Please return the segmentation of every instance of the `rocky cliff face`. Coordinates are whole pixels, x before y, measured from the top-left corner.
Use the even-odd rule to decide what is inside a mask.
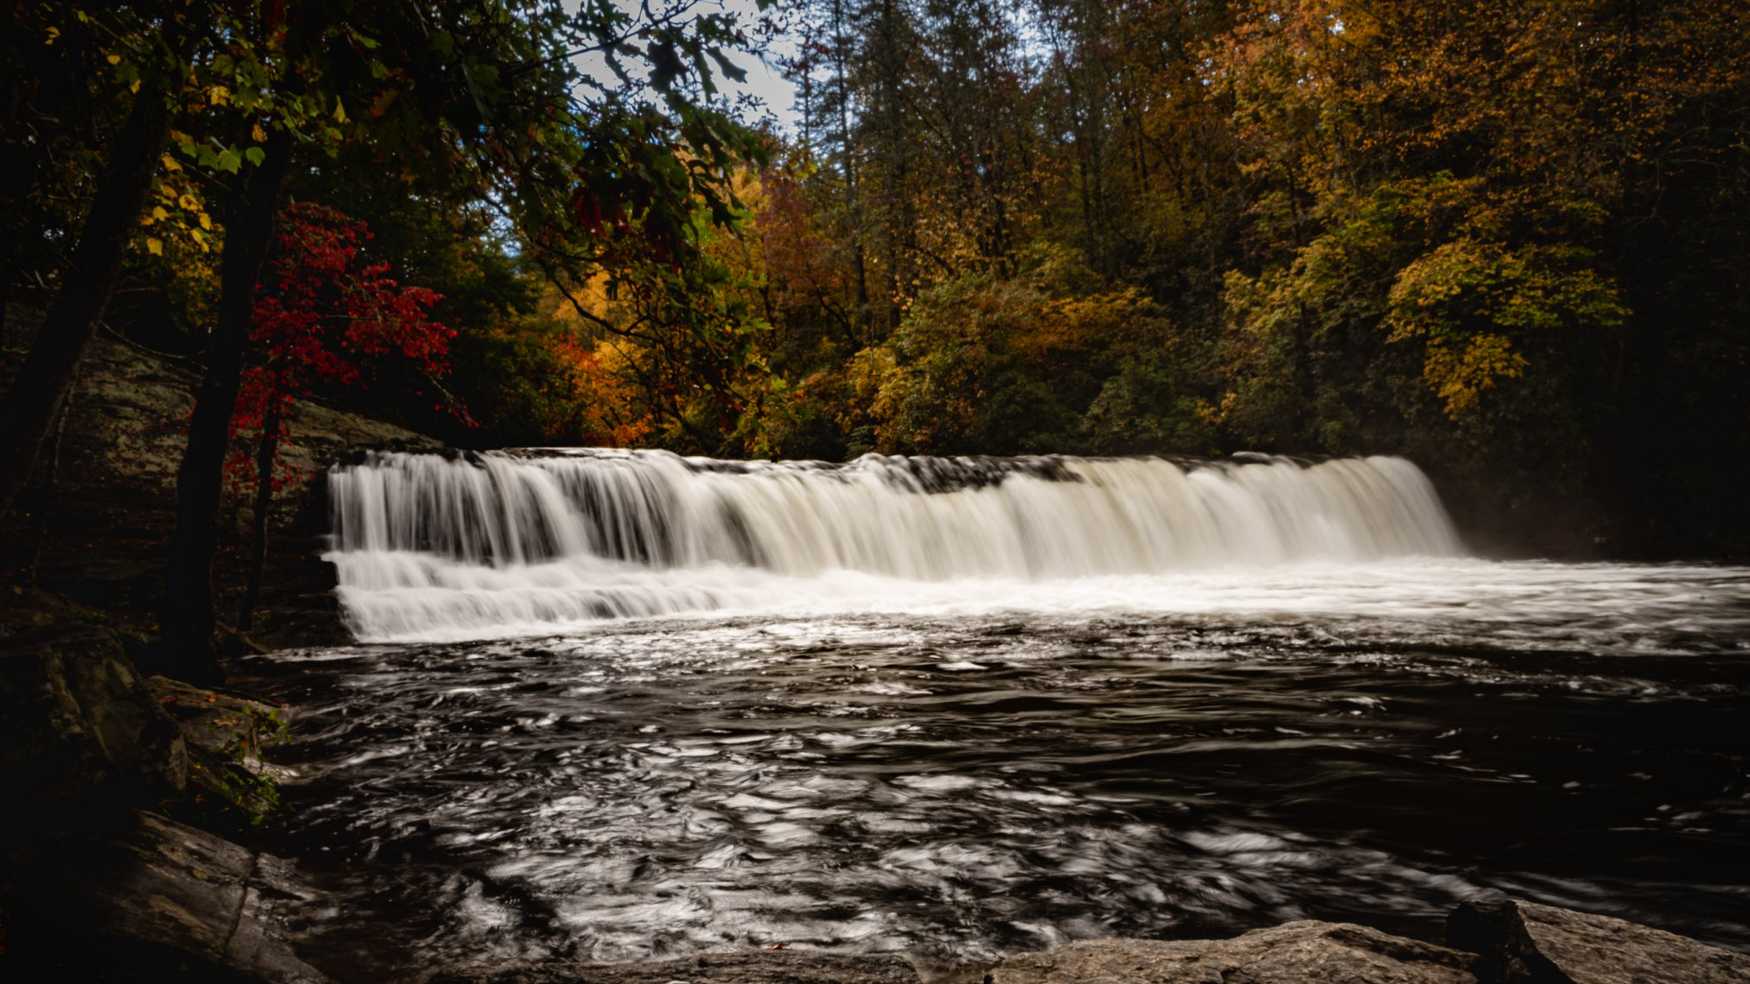
[[[20,514],[0,522],[0,563],[20,582],[105,612],[110,623],[149,637],[153,632],[174,511],[175,480],[199,378],[197,368],[181,359],[147,350],[111,334],[100,332],[80,366],[77,385],[48,448],[20,502]],[[305,401],[295,407],[280,454],[282,463],[300,478],[276,494],[263,588],[264,605],[252,636],[270,645],[314,644],[344,639],[332,597],[332,574],[319,558],[328,524],[321,480],[329,463],[358,448],[438,449],[437,441],[391,425]],[[229,621],[244,584],[248,495],[228,496],[216,582],[222,621]],[[9,331],[12,347],[0,349],[0,385],[6,384],[21,359],[29,325]]]
[[[33,879],[31,908],[21,911],[15,923],[14,965],[25,973],[16,980],[46,980],[51,975],[84,982],[162,980],[319,984],[329,979],[297,957],[288,942],[287,906],[311,898],[287,863],[153,813],[134,813],[125,828],[106,840],[84,845],[78,853],[56,859],[56,877]]]
[[[149,674],[178,467],[198,376],[196,367],[103,332],[81,362],[76,385],[15,513],[0,520],[0,565],[9,573],[0,602],[0,780],[19,806],[0,815],[0,964],[30,972],[6,979],[138,980],[179,972],[195,980],[301,980],[310,977],[273,942],[267,899],[285,896],[261,874],[273,867],[262,856],[215,835],[141,810],[161,810],[223,830],[245,830],[275,803],[274,788],[259,748],[285,721],[280,711],[236,695],[194,690]],[[297,406],[281,459],[303,479],[284,488],[274,505],[259,636],[271,644],[309,644],[345,638],[332,597],[332,576],[319,557],[327,521],[319,483],[328,462],[357,447],[431,448],[437,443],[389,425],[312,404]],[[216,571],[222,605],[233,605],[242,585],[247,496],[236,496],[222,522],[225,548]],[[35,326],[13,310],[0,341],[0,386],[9,383]]]
[[[16,805],[0,813],[0,976],[8,980],[141,980],[176,972],[188,980],[315,981],[280,940],[273,913],[276,901],[296,894],[285,868],[225,839],[141,810],[167,809],[229,829],[247,829],[272,802],[272,787],[258,752],[284,726],[282,711],[238,696],[201,690],[141,673],[120,633],[104,624],[101,614],[40,592],[17,590],[0,597],[0,780]]]
[[[103,826],[114,820],[123,808],[179,795],[188,786],[189,747],[175,721],[162,709],[114,632],[85,621],[69,608],[58,611],[51,600],[15,595],[0,610],[12,615],[0,623],[0,642],[6,649],[0,664],[0,776],[4,776],[9,794],[29,809],[0,811],[9,844]],[[17,612],[26,602],[51,624],[35,625]]]

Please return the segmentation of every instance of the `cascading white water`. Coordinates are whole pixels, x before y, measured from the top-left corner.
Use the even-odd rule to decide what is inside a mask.
[[[830,596],[837,605],[879,606],[880,585],[1037,582],[1170,573],[1216,566],[1365,560],[1460,553],[1461,546],[1431,484],[1414,464],[1392,456],[1311,463],[1258,456],[1219,462],[1053,457],[1002,459],[864,457],[850,464],[734,462],[594,449],[469,455],[378,453],[332,470],[329,479],[340,595],[352,629],[364,639],[502,634],[606,617],[665,614],[712,608],[761,609]]]

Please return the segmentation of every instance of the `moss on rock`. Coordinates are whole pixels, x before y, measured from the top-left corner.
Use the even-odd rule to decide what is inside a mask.
[[[280,805],[272,767],[263,760],[262,751],[287,737],[289,726],[287,709],[224,691],[204,689],[162,676],[152,676],[147,685],[160,705],[175,719],[188,746],[190,799],[179,812],[223,827],[258,826]]]

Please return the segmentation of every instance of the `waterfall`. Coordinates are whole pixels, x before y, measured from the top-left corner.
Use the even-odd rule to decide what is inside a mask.
[[[819,589],[867,591],[873,583],[1039,582],[1112,576],[1160,575],[1215,566],[1357,561],[1460,553],[1460,544],[1429,480],[1407,459],[1379,456],[1308,463],[1253,454],[1222,461],[1178,461],[1159,458],[940,458],[868,455],[849,463],[717,461],[649,451],[553,449],[464,455],[373,453],[328,475],[339,591],[351,628],[365,639],[526,631],[594,619],[724,608],[758,608]]]

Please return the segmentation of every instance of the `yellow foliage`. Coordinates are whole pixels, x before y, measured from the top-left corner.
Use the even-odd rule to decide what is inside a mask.
[[[140,213],[139,228],[150,231],[134,242],[153,261],[154,276],[161,278],[161,284],[195,320],[204,317],[217,293],[218,272],[214,261],[220,244],[219,226],[206,211],[200,188],[185,170],[168,166],[165,159],[166,166],[148,204]]]
[[[1472,336],[1463,343],[1462,350],[1446,339],[1432,339],[1426,349],[1423,378],[1441,400],[1448,417],[1455,419],[1473,408],[1482,392],[1494,388],[1499,380],[1520,378],[1528,363],[1526,359],[1514,350],[1509,339],[1500,334],[1484,332]]]
[[[598,318],[607,319],[611,313],[608,279],[606,272],[598,272],[582,284],[568,284],[565,292],[551,286],[544,287],[540,308],[547,318],[568,326],[581,335],[591,335],[600,330],[573,306],[573,300],[590,314]]]

